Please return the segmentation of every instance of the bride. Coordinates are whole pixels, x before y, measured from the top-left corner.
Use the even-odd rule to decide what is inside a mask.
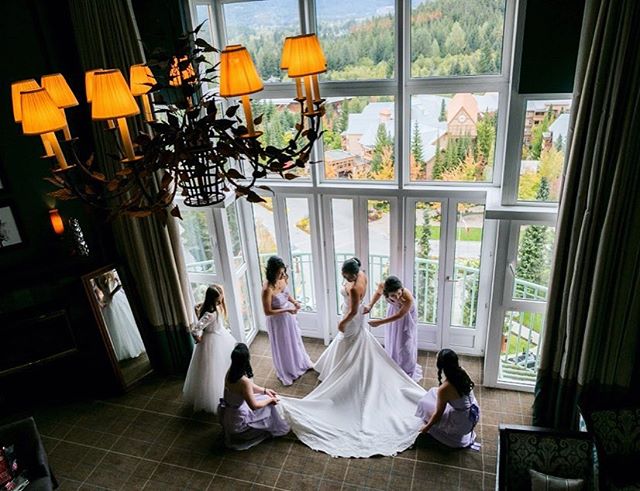
[[[424,389],[411,379],[386,353],[364,324],[363,301],[367,287],[367,276],[360,268],[361,263],[356,257],[343,262],[342,275],[346,283],[340,294],[344,297],[343,317],[338,326],[340,332],[316,363],[315,368],[322,383],[303,399],[281,397],[281,403],[277,407],[299,439],[311,448],[339,457],[369,457],[375,455],[395,455],[411,446],[419,434],[422,422],[415,414],[418,402],[425,393]]]

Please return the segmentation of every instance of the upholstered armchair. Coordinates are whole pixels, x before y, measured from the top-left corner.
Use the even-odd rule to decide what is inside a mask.
[[[602,397],[597,399],[591,398],[596,403],[587,403],[584,399],[579,406],[589,432],[594,437],[598,460],[600,490],[640,489],[640,403],[625,398]]]
[[[25,471],[30,483],[26,490],[29,491],[47,491],[59,487],[50,469],[47,456],[39,433],[32,417],[4,425],[0,427],[0,445],[14,445],[16,457],[19,464]]]
[[[538,427],[515,425],[499,425],[498,470],[496,490],[532,490],[530,470],[561,478],[584,480],[584,490],[596,490],[596,479],[594,475],[594,448],[591,436],[584,432],[562,431]]]

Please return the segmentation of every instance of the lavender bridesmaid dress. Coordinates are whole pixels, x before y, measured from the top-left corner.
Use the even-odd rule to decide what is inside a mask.
[[[276,315],[267,316],[266,320],[273,361],[277,375],[282,384],[286,386],[291,385],[293,381],[310,369],[313,365],[305,349],[297,322],[296,317],[287,311]],[[286,290],[272,296],[272,309],[281,309],[293,307],[288,299],[290,293]]]
[[[445,445],[456,448],[465,448],[471,446],[475,443],[476,435],[474,429],[479,419],[480,410],[472,390],[468,395],[448,402],[441,418],[429,431],[429,435]],[[427,422],[436,410],[437,400],[437,387],[432,387],[419,401],[416,415]]]
[[[269,405],[256,410],[251,409],[240,394],[235,393],[225,388],[224,397],[220,402],[218,409],[222,426],[224,431],[225,445],[233,450],[245,450],[254,446],[268,438],[286,435],[290,430],[288,423],[279,415],[275,405]],[[256,395],[258,402],[268,396]]]
[[[406,373],[415,381],[419,381],[423,375],[422,368],[417,362],[417,314],[415,301],[410,310],[401,318],[393,322],[386,324],[385,329],[384,346],[387,353],[402,369]],[[389,304],[387,312],[387,317],[393,316],[401,309],[401,305],[387,299]]]

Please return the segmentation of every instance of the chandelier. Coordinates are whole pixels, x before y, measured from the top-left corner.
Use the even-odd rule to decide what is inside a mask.
[[[314,144],[321,135],[320,126],[325,100],[321,98],[317,75],[326,71],[326,61],[316,34],[287,37],[284,42],[280,66],[295,83],[296,93],[294,100],[300,116],[291,139],[281,148],[262,143],[260,130],[262,115],[253,116],[250,95],[261,91],[264,86],[247,49],[240,45],[230,45],[219,51],[197,35],[200,26],[184,37],[178,52],[150,61],[148,65],[130,66],[128,82],[119,69],[95,69],[85,73],[85,96],[91,107],[91,118],[114,136],[119,152],[111,166],[95,165],[93,155],[85,159],[80,158],[77,138],[73,138],[64,111],[80,104],[62,74],[43,75],[39,83],[33,79],[12,83],[13,118],[21,125],[24,135],[40,135],[45,152],[44,157],[53,163],[52,175],[46,179],[56,188],[48,194],[60,200],[78,199],[116,215],[140,217],[162,212],[170,206],[172,216],[181,216],[173,199],[179,191],[186,205],[195,207],[219,204],[232,194],[256,202],[264,201],[255,188],[270,190],[261,181],[276,174],[288,180],[297,177],[293,170],[308,165]],[[142,114],[144,127],[132,137],[128,118]],[[205,91],[205,87],[217,85],[219,92]],[[210,60],[214,55],[219,61],[215,64]]]

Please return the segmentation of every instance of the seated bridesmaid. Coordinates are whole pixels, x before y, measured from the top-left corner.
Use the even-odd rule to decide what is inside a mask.
[[[421,433],[427,433],[440,442],[451,447],[462,448],[474,445],[476,437],[474,429],[479,419],[480,411],[473,393],[474,383],[466,372],[459,364],[457,353],[450,349],[442,349],[437,356],[438,378],[440,385],[429,390],[419,402],[416,415],[425,421],[425,425],[421,428]],[[442,379],[443,372],[446,377],[444,383]]]
[[[278,401],[277,394],[273,391],[256,385],[252,379],[253,375],[248,347],[241,343],[236,345],[231,354],[231,365],[225,379],[225,399],[221,399],[219,409],[220,418],[224,433],[225,443],[227,447],[237,450],[245,450],[254,446],[268,438],[286,435],[290,429],[285,420],[280,417],[275,406]]]
[[[417,382],[422,378],[422,368],[417,362],[418,351],[417,338],[417,312],[414,299],[410,291],[404,288],[400,280],[395,276],[389,276],[384,283],[380,283],[368,306],[366,306],[364,312],[368,314],[383,294],[388,304],[386,317],[382,319],[373,319],[368,322],[371,327],[385,326],[384,346],[387,353],[407,375]]]
[[[266,280],[263,286],[262,295],[263,310],[265,314],[269,340],[271,347],[273,361],[277,376],[283,385],[288,386],[313,366],[304,346],[296,316],[301,306],[291,295],[288,289],[288,277],[285,264],[279,256],[273,256],[268,259],[265,272]]]

